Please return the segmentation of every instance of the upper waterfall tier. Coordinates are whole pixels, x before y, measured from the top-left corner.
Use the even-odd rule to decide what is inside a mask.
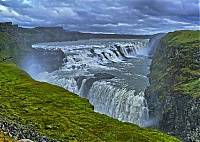
[[[61,49],[65,54],[65,58],[63,59],[65,66],[63,67],[70,69],[82,69],[86,67],[84,66],[91,66],[93,67],[112,62],[120,62],[127,59],[128,58],[132,58],[137,56],[135,55],[147,55],[149,50],[148,45],[148,40],[128,40],[128,39],[121,41],[118,39],[111,39],[107,40],[103,39],[100,45],[99,43],[100,39],[96,40],[95,39],[91,40],[82,40],[78,41],[62,42],[44,43],[36,44],[32,45],[32,47],[38,49],[38,48],[42,48],[48,50],[54,50]]]

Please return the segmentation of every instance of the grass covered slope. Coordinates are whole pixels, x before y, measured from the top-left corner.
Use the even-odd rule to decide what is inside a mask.
[[[15,59],[7,60],[5,62],[1,62],[5,58],[16,54],[15,50],[19,50],[16,52],[22,52],[16,46],[9,36],[5,33],[1,33],[0,40],[0,79],[0,122],[7,122],[18,125],[20,127],[30,128],[51,139],[62,141],[117,141],[121,142],[126,141],[138,142],[153,141],[160,141],[173,142],[180,141],[175,138],[151,129],[140,128],[136,125],[128,123],[124,123],[117,120],[93,111],[93,106],[86,100],[68,91],[63,88],[45,83],[38,82],[32,79],[28,74],[21,70],[13,63]]]
[[[66,141],[70,140],[85,141],[145,141],[179,141],[174,138],[154,130],[147,129],[141,128],[135,125],[128,123],[124,123],[117,120],[101,114],[94,112],[92,107],[87,100],[80,97],[60,87],[48,84],[35,81],[28,75],[13,64],[0,63],[0,87],[0,114],[5,115],[11,120],[16,120],[21,124],[32,127],[39,132],[49,137],[54,139]]]
[[[152,63],[151,72],[152,79],[152,83],[155,87],[157,92],[166,92],[171,91],[175,93],[186,95],[189,95],[195,98],[200,97],[200,59],[200,31],[176,31],[174,32],[168,33],[161,41],[161,46],[165,49],[159,48],[158,49],[157,54],[154,55],[155,62]]]
[[[19,41],[14,37],[11,38],[10,34],[9,34],[5,32],[1,32],[0,30],[0,62],[3,61],[10,61],[11,59],[11,62],[18,64],[21,59],[22,59],[24,54],[29,51],[30,51],[30,47],[27,47],[27,48],[23,46],[19,45]]]

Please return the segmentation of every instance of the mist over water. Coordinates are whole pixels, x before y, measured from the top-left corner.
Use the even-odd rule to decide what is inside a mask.
[[[24,56],[26,57],[21,61],[20,65],[22,69],[26,71],[33,79],[37,80],[37,77],[39,73],[43,72],[43,69],[40,63],[35,57],[27,55],[28,56]]]
[[[42,43],[33,45],[32,48],[42,48],[48,50],[52,50],[61,49],[65,54],[63,66],[60,69],[50,73],[43,71],[42,73],[40,67],[35,64],[31,64],[25,69],[34,79],[61,86],[72,92],[77,94],[82,97],[87,98],[92,105],[94,105],[94,111],[116,118],[121,121],[130,122],[143,127],[149,125],[148,119],[149,117],[147,103],[144,97],[144,91],[147,85],[149,85],[147,74],[149,74],[149,68],[151,61],[148,56],[150,50],[149,45],[149,40],[119,39],[93,39],[91,40],[84,40],[64,42]],[[36,72],[32,72],[34,69]]]

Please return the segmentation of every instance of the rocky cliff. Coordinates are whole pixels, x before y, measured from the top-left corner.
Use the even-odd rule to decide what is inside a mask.
[[[0,23],[0,35],[10,40],[6,41],[0,41],[0,49],[2,49],[2,55],[0,59],[1,61],[5,61],[9,59],[13,59],[14,62],[19,66],[24,69],[25,69],[32,65],[32,69],[33,70],[37,70],[37,69],[33,67],[34,66],[39,66],[41,71],[46,71],[51,72],[54,70],[58,69],[62,64],[62,60],[64,57],[63,51],[59,50],[52,51],[44,50],[36,50],[31,47],[32,44],[41,42],[60,41],[71,40],[71,36],[67,35],[63,28],[61,27],[38,27],[30,29],[18,27],[17,25],[12,25],[11,21],[4,23]]]
[[[192,141],[196,142],[200,140],[200,38],[200,31],[176,31],[168,34],[162,38],[159,44],[153,57],[152,63],[150,69],[150,86],[146,91],[146,99],[147,97],[150,113],[150,119],[153,126],[155,128],[171,135],[175,136],[180,139],[187,142]]]

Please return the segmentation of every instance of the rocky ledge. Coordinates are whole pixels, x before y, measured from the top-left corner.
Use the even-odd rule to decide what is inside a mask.
[[[0,131],[5,133],[3,134],[12,138],[12,139],[17,141],[18,139],[18,142],[31,142],[35,141],[40,142],[56,142],[53,140],[51,140],[46,137],[47,136],[42,135],[37,132],[32,129],[34,128],[28,128],[26,127],[22,128],[20,127],[16,124],[14,124],[6,122],[0,122]]]

